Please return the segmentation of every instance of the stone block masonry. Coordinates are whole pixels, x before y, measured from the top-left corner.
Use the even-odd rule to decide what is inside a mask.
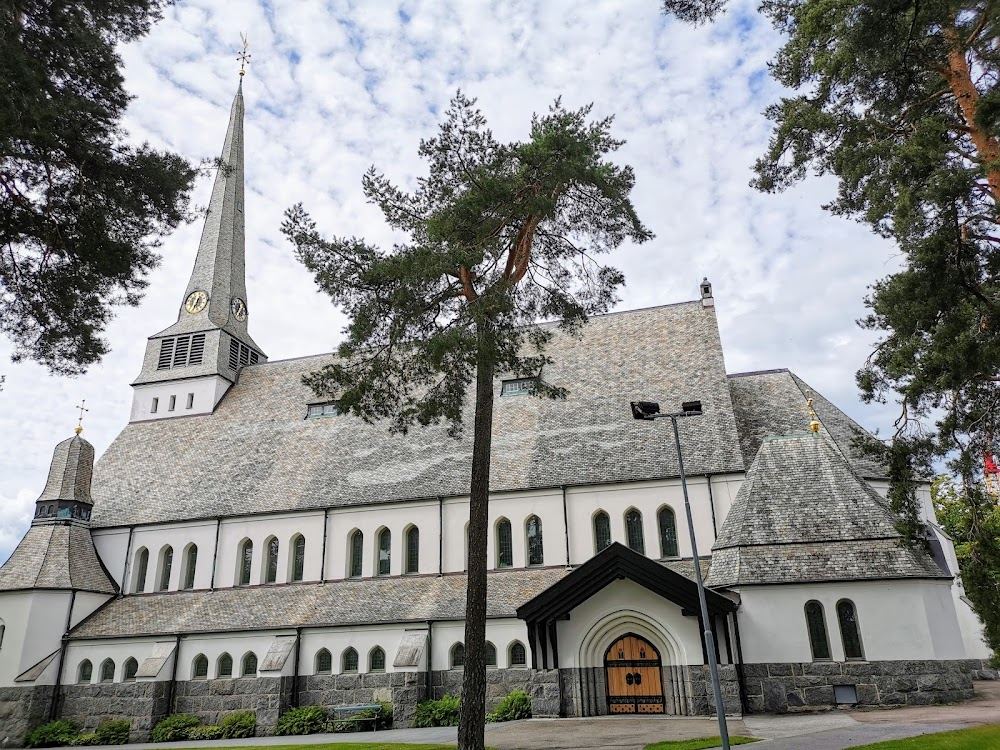
[[[379,673],[304,676],[299,678],[298,706],[320,705],[329,708],[340,706],[388,703],[393,704],[393,719],[395,727],[404,728],[412,725],[416,705],[426,697],[426,677],[425,673],[405,672]]]
[[[494,710],[499,702],[508,694],[516,689],[524,690],[532,699],[532,714],[536,717],[555,717],[560,715],[561,703],[559,670],[535,670],[514,668],[487,670],[486,709],[488,713]],[[436,700],[447,694],[461,696],[463,673],[460,669],[433,672],[433,695]]]
[[[22,747],[27,734],[37,726],[46,722],[54,689],[53,685],[32,687],[0,687],[0,747]]]
[[[169,703],[169,682],[125,682],[82,685],[68,685],[61,688],[59,705],[57,713],[58,718],[73,721],[82,731],[92,731],[103,722],[116,719],[127,718],[131,721],[130,742],[149,742],[151,728],[161,720],[171,713]]]
[[[773,663],[747,664],[742,667],[750,713],[784,713],[836,707],[834,687],[844,685],[854,686],[857,696],[857,705],[880,706],[923,705],[952,702],[973,697],[973,679],[983,676],[983,663],[975,660],[927,661]]]
[[[258,677],[248,678],[182,681],[176,683],[172,713],[182,713],[193,714],[205,724],[216,724],[227,714],[237,711],[253,711],[256,715],[257,724],[256,735],[261,736],[274,735],[278,717],[291,706],[293,680],[289,677]]]

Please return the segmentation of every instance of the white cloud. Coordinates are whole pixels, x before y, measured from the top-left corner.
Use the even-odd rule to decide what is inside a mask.
[[[248,290],[252,334],[273,360],[333,349],[344,321],[320,294],[279,233],[283,209],[301,199],[326,232],[391,242],[392,234],[360,192],[361,174],[373,163],[397,182],[410,186],[423,169],[415,150],[420,139],[434,135],[439,117],[457,87],[477,97],[499,139],[524,138],[532,111],[543,111],[558,94],[572,108],[594,101],[594,116],[615,114],[615,134],[629,141],[616,157],[637,169],[636,206],[658,239],[640,247],[627,246],[613,259],[628,275],[622,309],[694,298],[702,275],[712,279],[729,370],[789,367],[869,427],[891,423],[889,411],[859,404],[853,378],[874,337],[856,328],[867,284],[893,269],[892,248],[860,227],[819,209],[835,190],[831,180],[809,180],[787,195],[760,195],[748,187],[751,165],[765,148],[771,127],[760,112],[782,93],[767,74],[766,64],[781,40],[755,10],[756,0],[736,0],[728,15],[713,27],[689,28],[663,18],[656,0],[580,4],[571,0],[514,0],[505,3],[365,0],[240,0],[228,3],[190,0],[172,6],[146,39],[123,50],[128,88],[136,96],[125,122],[134,139],[179,151],[191,159],[216,157],[237,82],[238,29],[250,37],[252,62],[243,86],[246,100]],[[51,377],[34,364],[8,364],[9,345],[0,339],[0,372],[8,375],[0,402],[0,560],[4,560],[29,523],[31,501],[42,490],[53,445],[71,434],[79,399],[89,402],[86,435],[102,452],[124,425],[147,337],[174,321],[201,233],[197,224],[179,229],[163,246],[163,261],[140,308],[119,311],[107,334],[114,350],[100,367],[75,380]],[[210,187],[207,177],[199,184],[196,199],[206,204]]]

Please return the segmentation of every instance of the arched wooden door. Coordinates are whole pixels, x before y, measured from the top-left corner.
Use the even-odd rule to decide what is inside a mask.
[[[661,660],[658,651],[645,639],[632,633],[618,639],[610,646],[605,655],[606,684],[609,713],[615,714],[628,713],[665,713],[665,706],[661,674]]]

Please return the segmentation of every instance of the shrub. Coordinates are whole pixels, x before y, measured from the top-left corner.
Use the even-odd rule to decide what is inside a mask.
[[[120,719],[106,721],[98,726],[94,734],[97,741],[91,744],[104,745],[110,745],[127,744],[129,739],[130,727],[130,721],[127,719]]]
[[[186,739],[191,740],[214,740],[223,738],[223,731],[221,726],[213,725],[198,725],[185,730],[187,735]]]
[[[226,739],[237,739],[250,737],[254,736],[256,725],[256,719],[254,711],[237,711],[226,716],[222,719],[219,725],[222,732],[222,737]]]
[[[151,736],[153,742],[164,742],[184,740],[188,738],[188,730],[198,725],[199,721],[195,716],[184,714],[176,714],[162,720],[152,729]]]
[[[446,694],[441,699],[424,701],[417,705],[414,718],[414,727],[457,726],[459,721],[460,698]]]
[[[531,698],[524,690],[516,689],[505,696],[487,717],[487,722],[502,722],[530,718],[532,714],[532,707]]]
[[[318,733],[325,731],[327,726],[328,716],[326,709],[321,706],[308,706],[306,707],[292,708],[280,716],[277,722],[275,734],[280,735],[304,735]]]
[[[393,725],[393,704],[389,703],[381,703],[382,708],[382,712],[374,723],[376,730],[391,729]]]
[[[72,746],[93,746],[102,744],[98,739],[97,733],[84,733],[79,735],[72,740]]]
[[[59,720],[46,723],[36,728],[29,733],[26,739],[26,746],[30,748],[39,748],[71,745],[79,733],[76,727],[72,722],[65,720]]]

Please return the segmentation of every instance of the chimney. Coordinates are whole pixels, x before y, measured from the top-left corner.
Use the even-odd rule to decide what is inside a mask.
[[[700,285],[701,298],[703,307],[714,307],[714,300],[712,292],[712,285],[705,276]]]

